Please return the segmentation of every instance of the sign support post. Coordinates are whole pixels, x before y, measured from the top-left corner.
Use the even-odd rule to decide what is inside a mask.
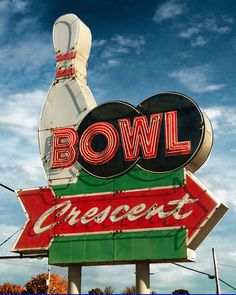
[[[214,265],[215,278],[216,286],[216,294],[221,294],[220,286],[219,281],[218,267],[217,262],[215,250],[216,249],[212,248],[213,259]]]
[[[149,263],[145,262],[137,262],[136,265],[136,293],[139,294],[150,294],[150,278]]]
[[[68,266],[68,294],[81,294],[81,278],[82,268],[80,264],[72,264]]]

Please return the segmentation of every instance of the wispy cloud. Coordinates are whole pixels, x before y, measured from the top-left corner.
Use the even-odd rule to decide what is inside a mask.
[[[128,37],[120,35],[115,35],[111,40],[115,42],[117,44],[118,48],[124,48],[129,50],[133,49],[135,52],[139,54],[142,48],[145,44],[145,40],[144,40],[143,36],[134,36]]]
[[[20,71],[26,73],[35,70],[37,75],[37,68],[39,72],[39,68],[47,65],[52,58],[52,53],[50,50],[50,46],[49,42],[45,42],[47,37],[42,34],[40,39],[35,40],[35,38],[31,37],[28,39],[24,39],[16,42],[15,46],[10,45],[0,46],[0,67],[3,69],[8,69],[8,71],[13,71],[16,73]]]
[[[219,34],[225,34],[230,32],[232,27],[228,26],[233,24],[226,23],[228,24],[226,25],[224,20],[220,19],[218,19],[215,17],[206,17],[206,18],[198,16],[196,20],[196,21],[191,24],[187,24],[187,28],[182,30],[179,34],[180,37],[185,38],[190,38],[197,34],[205,32],[209,32]]]
[[[210,39],[207,39],[204,37],[200,35],[198,36],[197,37],[197,38],[191,42],[191,45],[194,47],[201,47],[208,43],[208,40]]]
[[[4,183],[10,183],[14,186],[18,187],[31,186],[38,186],[46,182],[42,165],[38,149],[38,125],[41,107],[46,96],[46,91],[38,90],[26,93],[18,93],[8,96],[0,97],[0,139],[3,144],[0,155],[1,171],[1,181]]]
[[[29,1],[25,0],[11,0],[13,1],[9,1],[11,2],[13,7],[13,11],[16,13],[25,13],[27,10],[29,5]]]
[[[201,15],[197,13],[196,14],[188,13],[191,7],[187,5],[191,2],[180,0],[169,0],[158,6],[155,12],[152,20],[158,24],[170,20],[175,20],[175,24],[174,28],[178,31],[177,34],[178,37],[186,39],[190,39],[191,46],[196,47],[196,46],[201,47],[205,45],[213,39],[218,35],[222,35],[227,34],[231,32],[235,21],[234,18],[229,15],[225,14],[215,16],[214,13],[207,12]],[[179,21],[179,16],[185,17]]]
[[[0,3],[0,12],[1,16],[0,21],[0,35],[2,38],[4,34],[9,31],[9,28],[11,28],[11,36],[13,36],[13,32],[16,28],[17,30],[17,25],[12,23],[13,20],[16,21],[14,17],[20,14],[25,16],[28,12],[28,8],[30,5],[30,1],[28,0],[1,0]],[[34,16],[35,19],[38,16]],[[31,18],[33,18],[32,15]]]
[[[233,18],[226,15],[221,16],[223,17],[209,16],[201,16],[197,15],[191,18],[188,22],[181,25],[183,28],[178,34],[179,37],[187,39],[191,39],[191,46],[202,46],[208,43],[214,36],[219,35],[223,35],[232,32],[232,26],[234,22]]]
[[[207,108],[204,110],[210,119],[217,136],[221,136],[224,134],[236,134],[236,108],[232,107],[231,108],[222,106],[217,106],[215,107]]]
[[[204,111],[207,115],[212,123],[214,135],[214,142],[213,151],[211,156],[209,160],[206,164],[204,168],[199,171],[200,179],[203,179],[209,190],[213,192],[219,201],[223,202],[236,212],[236,208],[235,177],[235,164],[234,157],[235,153],[234,146],[234,139],[236,135],[236,107],[233,106],[231,107],[217,105],[207,108],[205,108]],[[222,170],[224,171],[222,175]]]
[[[133,52],[137,54],[139,54],[145,44],[145,40],[144,40],[143,36],[128,36],[116,35],[111,38],[111,39],[108,45],[103,51],[102,57],[106,59],[107,58],[114,58],[115,56],[124,55]]]
[[[107,41],[108,40],[102,39],[99,39],[92,41],[92,48],[100,47],[105,45]]]
[[[0,21],[0,65],[1,69],[0,78],[0,88],[2,84],[6,88],[10,88],[8,84],[12,84],[11,89],[21,85],[23,86],[19,78],[20,77],[24,76],[25,80],[24,87],[26,86],[27,82],[35,80],[40,76],[41,80],[52,70],[48,67],[54,62],[53,55],[51,35],[40,30],[39,14],[32,14],[30,9],[32,4],[31,0],[0,0],[0,12],[1,16]]]
[[[38,82],[40,86],[41,81],[45,81],[45,77],[49,78],[52,73],[54,61],[54,55],[53,50],[51,45],[50,47],[50,39],[48,35],[41,34],[40,38],[35,38],[32,36],[28,36],[19,40],[15,42],[14,46],[11,44],[6,44],[0,47],[0,65],[1,69],[0,80],[0,88],[3,84],[5,89],[7,87],[11,89],[16,88],[27,87],[32,80],[34,83]],[[20,78],[24,76],[24,83]]]
[[[209,66],[205,65],[203,66],[199,66],[191,68],[185,68],[174,71],[173,72],[169,74],[169,77],[176,79],[180,84],[189,89],[193,92],[198,93],[202,93],[216,91],[222,89],[225,85],[221,83],[212,83],[211,80],[212,68]]]
[[[37,128],[39,119],[40,111],[42,103],[46,96],[45,92],[40,90],[36,90],[28,93],[18,93],[11,95],[7,97],[0,97],[0,123],[1,129],[5,131],[5,132],[9,131],[14,133],[18,136],[24,137],[24,140],[31,141],[31,138],[37,137]]]
[[[100,50],[100,56],[102,60],[102,69],[107,68],[105,69],[119,65],[124,58],[129,54],[140,54],[146,42],[143,36],[139,35],[124,36],[124,35],[117,34],[113,36],[108,40],[100,39],[102,40],[95,40],[92,45],[95,50]]]
[[[173,19],[183,14],[186,10],[186,6],[184,2],[183,1],[173,0],[169,0],[171,1],[167,1],[161,5],[157,7],[157,8],[153,17],[153,21],[159,23],[160,23],[167,20]]]

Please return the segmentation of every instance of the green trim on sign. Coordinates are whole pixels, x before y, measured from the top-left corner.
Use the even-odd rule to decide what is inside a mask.
[[[109,179],[103,179],[92,176],[86,172],[82,170],[80,171],[80,175],[77,181],[78,183],[53,186],[52,187],[56,195],[60,196],[73,195],[83,194],[98,193],[114,191],[125,190],[129,190],[155,187],[174,186],[184,185],[184,168],[168,173],[151,173],[136,166],[127,173],[117,177]]]
[[[149,231],[97,234],[77,236],[72,236],[56,237],[53,242],[49,250],[49,264],[56,265],[78,263],[87,265],[92,264],[103,264],[107,263],[111,264],[116,263],[128,263],[134,261],[148,260],[150,262],[178,261],[187,259],[187,249],[186,245],[187,233],[185,228],[180,228],[180,229]]]

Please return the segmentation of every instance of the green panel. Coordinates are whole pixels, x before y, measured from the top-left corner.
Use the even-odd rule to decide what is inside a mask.
[[[115,236],[114,243],[114,261],[135,260],[169,260],[182,258],[186,258],[186,229],[178,230],[164,230],[156,231],[136,232],[132,232],[124,234],[119,234]]]
[[[82,170],[78,179],[77,183],[72,184],[52,186],[56,195],[61,196],[81,194],[96,193],[124,190],[140,189],[145,188],[182,185],[184,184],[184,169],[180,169],[169,173],[152,173],[135,166],[127,173],[117,177],[109,179],[103,179],[92,176]]]
[[[53,242],[49,250],[49,264],[57,264],[55,265],[75,263],[86,264],[121,263],[128,263],[133,261],[148,260],[151,262],[187,260],[186,233],[186,229],[182,228],[181,229],[165,230],[154,231],[132,232],[115,233],[77,236],[72,236],[56,237]]]
[[[59,237],[55,238],[51,247],[50,248],[49,260],[53,263],[63,263],[84,262],[89,263],[94,262],[94,263],[102,261],[113,261],[113,234],[102,234],[100,235],[87,235],[79,236]]]

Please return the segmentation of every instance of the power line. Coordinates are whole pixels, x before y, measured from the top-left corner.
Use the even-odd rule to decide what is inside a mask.
[[[219,265],[232,268],[236,268],[236,266],[229,265],[225,264],[218,263],[218,265]]]
[[[187,267],[183,265],[176,263],[172,263],[175,265],[189,270],[202,274],[208,276],[209,279],[213,279],[216,277],[213,275],[211,275],[205,272],[200,271],[189,267]]]
[[[1,186],[6,189],[14,193],[15,193],[15,190],[1,183],[0,182],[0,186]]]
[[[186,269],[192,271],[208,276],[209,279],[215,279],[215,276],[213,275],[207,274],[209,273],[204,272],[188,267],[187,267],[183,265],[181,265],[177,263],[171,263],[175,265]],[[219,279],[221,282],[234,290],[236,290],[236,288],[222,279],[220,277]]]
[[[223,280],[219,278],[220,281],[231,288],[235,290],[236,290],[236,288],[231,285]]]
[[[21,230],[24,226],[23,226],[20,228],[5,240],[0,244],[0,248],[2,246],[8,241]]]
[[[0,261],[0,264],[5,265],[12,265],[22,267],[37,268],[42,268],[40,269],[47,267],[47,266],[46,262],[43,266],[43,264],[39,265],[38,264],[34,264],[30,263],[32,264],[24,263],[20,262],[20,263],[9,261],[6,262]]]

